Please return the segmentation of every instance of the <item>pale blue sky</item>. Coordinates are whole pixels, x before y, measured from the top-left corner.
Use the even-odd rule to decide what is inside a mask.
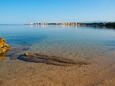
[[[115,0],[0,0],[0,23],[25,23],[37,21],[44,22],[44,21],[53,22],[70,21],[115,21]]]

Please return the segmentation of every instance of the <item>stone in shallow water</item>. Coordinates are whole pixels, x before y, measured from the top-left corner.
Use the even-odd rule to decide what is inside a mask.
[[[8,56],[10,60],[16,60],[19,55],[27,51],[27,49],[28,51],[30,47],[28,46],[23,46],[17,45],[15,46],[11,46],[13,47],[9,49],[11,50],[7,53],[7,57]]]
[[[3,38],[0,38],[0,56],[2,56],[6,54],[6,53],[10,48],[10,47]]]
[[[76,61],[72,59],[69,59],[62,57],[53,56],[47,55],[36,53],[25,53],[22,55],[18,56],[18,59],[21,60],[28,62],[41,63],[50,64],[51,65],[64,66],[78,65],[80,66],[83,65],[88,65],[89,63],[85,61]]]

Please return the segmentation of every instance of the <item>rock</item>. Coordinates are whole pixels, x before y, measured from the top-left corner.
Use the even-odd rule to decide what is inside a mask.
[[[29,53],[27,52],[23,54],[25,55],[23,56],[29,56]]]
[[[10,48],[10,47],[3,38],[0,38],[0,56],[1,56],[5,55]]]

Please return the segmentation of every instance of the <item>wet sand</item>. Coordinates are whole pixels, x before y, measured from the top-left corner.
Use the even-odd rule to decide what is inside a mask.
[[[1,62],[0,63],[0,86],[115,86],[115,57],[114,59],[115,54],[113,53],[112,52],[110,56],[108,55],[107,57],[99,56],[95,58],[88,59],[88,60],[91,64],[79,66],[80,65],[66,66],[67,67],[63,66],[50,65],[42,63],[27,62],[19,60],[5,60]]]

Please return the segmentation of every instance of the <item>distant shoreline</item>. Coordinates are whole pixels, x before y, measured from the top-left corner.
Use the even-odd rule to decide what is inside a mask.
[[[105,28],[103,27],[108,28],[115,28],[115,22],[101,22],[99,23],[78,23],[79,26],[85,26],[92,27],[96,27]]]
[[[61,26],[59,25],[68,26],[75,26],[82,27],[80,26],[90,27],[94,27],[107,28],[113,28],[114,30],[115,26],[115,22],[93,22],[89,23],[85,22],[87,23],[81,22],[65,22],[61,23],[36,23],[24,24],[27,25],[32,25],[43,26],[41,25],[45,26],[43,25],[47,26],[51,25],[55,25],[59,26],[57,25]]]
[[[37,23],[23,24],[0,24],[1,25],[29,25],[42,26],[42,25],[45,26],[55,25],[58,26],[62,25],[67,26],[76,26],[81,27],[79,26],[92,27],[96,27],[105,28],[103,27],[108,28],[115,28],[115,22],[93,22],[89,23],[85,22],[87,23],[81,22],[69,22],[57,23],[51,22],[53,23],[43,23],[39,22],[41,23]]]

